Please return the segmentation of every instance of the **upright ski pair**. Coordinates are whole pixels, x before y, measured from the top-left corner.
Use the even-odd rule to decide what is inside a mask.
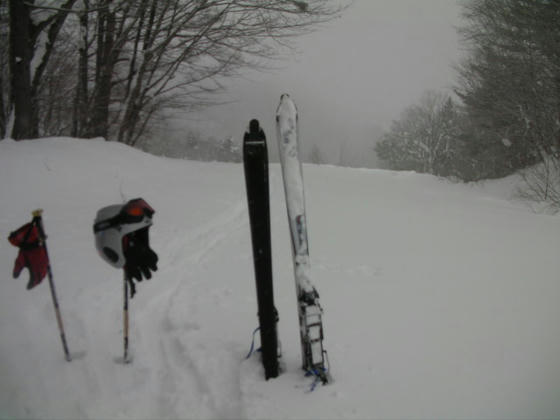
[[[310,280],[310,269],[302,168],[299,156],[298,133],[298,118],[296,106],[288,95],[282,95],[276,114],[277,136],[292,243],[292,251],[296,288],[303,368],[306,372],[313,375],[323,383],[329,382],[328,368],[323,343],[322,309],[319,303],[319,295]],[[277,314],[273,301],[270,233],[269,195],[268,186],[268,162],[265,136],[257,121],[253,119],[244,139],[244,154],[245,170],[257,287],[261,340],[266,378],[278,376],[277,334],[276,328]]]

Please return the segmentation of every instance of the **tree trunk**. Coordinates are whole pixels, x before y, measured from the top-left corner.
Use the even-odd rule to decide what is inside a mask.
[[[125,113],[120,125],[118,135],[118,141],[130,145],[134,143],[133,137],[135,130],[140,118],[142,96],[141,92],[143,87],[144,79],[147,67],[151,62],[152,54],[147,52],[152,48],[153,41],[152,34],[154,23],[156,17],[157,1],[153,0],[149,8],[147,25],[144,19],[148,6],[146,1],[142,3],[140,13],[140,18],[136,35],[130,69],[127,81],[127,86],[125,98],[126,106]],[[136,63],[139,53],[140,39],[143,31],[144,35],[142,42],[142,52],[139,66],[137,67]]]
[[[73,119],[72,136],[77,137],[85,137],[87,127],[88,87],[88,16],[89,2],[85,0],[84,4],[86,11],[80,14],[80,37],[79,56],[78,77],[74,112]]]
[[[3,139],[5,137],[7,128],[6,125],[7,125],[6,116],[6,111],[4,99],[4,92],[0,91],[0,139]],[[0,73],[0,88],[2,88],[4,83],[4,80],[2,75]]]
[[[12,130],[11,137],[16,140],[24,139],[33,137],[33,133],[39,131],[36,126],[34,130],[33,105],[31,91],[31,62],[33,55],[31,39],[31,28],[30,9],[22,0],[9,0],[10,16],[10,62],[12,103],[14,108],[15,117]]]
[[[95,87],[93,102],[92,116],[90,122],[88,133],[90,137],[103,137],[107,139],[109,132],[109,109],[112,86],[112,78],[115,61],[114,46],[115,14],[104,7],[99,13],[98,24],[98,32]],[[111,0],[105,0],[104,5],[108,6]]]

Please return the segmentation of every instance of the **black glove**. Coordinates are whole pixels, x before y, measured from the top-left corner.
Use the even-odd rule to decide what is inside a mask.
[[[143,276],[147,279],[151,279],[152,276],[151,271],[157,271],[158,255],[149,247],[148,226],[146,228],[133,232],[125,236],[123,249],[126,262],[124,268],[131,287],[131,297],[134,296],[135,290],[133,279],[139,281],[143,281]]]

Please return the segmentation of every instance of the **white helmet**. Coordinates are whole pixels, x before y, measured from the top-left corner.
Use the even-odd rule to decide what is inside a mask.
[[[108,263],[114,267],[119,268],[123,268],[126,262],[123,250],[123,240],[129,233],[134,232],[152,225],[152,218],[154,211],[143,199],[138,198],[121,205],[113,205],[102,208],[97,213],[93,228],[95,239],[95,245],[100,256]]]

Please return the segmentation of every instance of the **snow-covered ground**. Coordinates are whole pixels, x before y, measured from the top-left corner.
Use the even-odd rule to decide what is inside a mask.
[[[289,235],[279,166],[271,165],[271,199],[275,297],[280,316],[279,336],[282,343],[284,371],[278,378],[265,382],[258,354],[244,361],[258,317],[242,165],[184,161],[155,157],[116,143],[58,138],[24,142],[0,141],[0,234],[3,238],[30,219],[32,209],[42,207],[50,254],[70,351],[86,354],[69,363],[64,360],[47,281],[31,291],[25,291],[27,273],[15,281],[10,275],[17,250],[4,239],[0,243],[0,418],[135,419],[203,419],[494,418],[560,418],[560,218],[530,212],[524,204],[510,200],[515,178],[473,185],[454,184],[428,176],[411,173],[304,165],[313,278],[324,309],[325,342],[335,383],[308,392],[311,379],[302,375]],[[92,223],[98,208],[141,196],[156,209],[150,243],[161,259],[153,280],[143,282],[131,304],[131,344],[134,360],[131,365],[119,365],[113,360],[122,355],[122,274],[102,261],[94,249]]]

